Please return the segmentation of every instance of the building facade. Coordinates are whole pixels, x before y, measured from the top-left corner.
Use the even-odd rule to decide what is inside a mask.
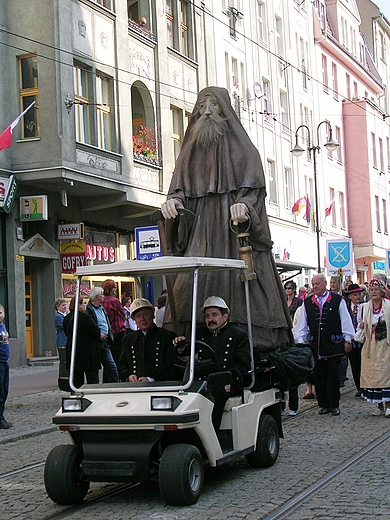
[[[11,210],[1,210],[0,298],[5,304],[12,343],[12,364],[18,365],[54,349],[53,302],[59,296],[69,297],[73,290],[72,266],[64,265],[64,244],[69,244],[69,236],[59,236],[59,225],[69,233],[77,228],[76,242],[85,241],[87,261],[99,263],[135,257],[135,229],[151,225],[150,214],[163,203],[188,121],[199,90],[210,84],[227,88],[236,111],[262,158],[267,182],[267,205],[276,258],[308,266],[297,278],[298,285],[309,282],[319,254],[322,269],[326,264],[326,239],[352,237],[360,264],[369,266],[355,274],[362,281],[378,258],[384,259],[387,242],[387,214],[384,218],[389,162],[387,104],[388,69],[378,67],[368,40],[361,36],[362,18],[357,2],[293,0],[36,0],[31,6],[22,0],[2,1],[0,38],[4,51],[0,56],[2,75],[0,82],[0,125],[3,129],[24,109],[35,103],[13,130],[12,147],[0,150],[0,178],[17,180],[17,193]],[[292,211],[296,201],[306,196],[311,205],[310,222]],[[120,294],[138,295],[132,279],[120,281]],[[378,197],[381,238],[370,227],[375,214]],[[322,146],[331,136],[341,145],[331,154]],[[299,159],[290,154],[296,139],[306,151]],[[372,149],[375,142],[378,151],[377,178]],[[84,289],[86,296],[91,285],[101,280],[88,280]],[[361,195],[370,187],[370,196],[362,202]],[[325,218],[325,209],[331,207],[330,215]]]

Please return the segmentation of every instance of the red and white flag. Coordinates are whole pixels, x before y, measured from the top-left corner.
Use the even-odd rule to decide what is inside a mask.
[[[15,120],[11,122],[11,123],[0,135],[0,150],[11,147],[12,139],[12,131],[14,127],[18,124],[20,120],[28,111],[35,103],[36,101],[34,100]]]
[[[335,200],[336,197],[334,197],[331,201],[329,205],[325,210],[325,218],[329,216],[331,213]]]

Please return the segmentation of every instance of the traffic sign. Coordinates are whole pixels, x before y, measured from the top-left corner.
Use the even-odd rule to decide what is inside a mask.
[[[160,239],[157,226],[147,226],[149,227],[135,228],[136,256],[137,260],[150,260],[154,258],[162,256],[161,248]]]
[[[346,239],[331,240],[327,240],[327,272],[328,276],[340,275],[340,273],[345,276],[353,275],[353,258],[352,251],[353,247],[351,238],[344,238]]]

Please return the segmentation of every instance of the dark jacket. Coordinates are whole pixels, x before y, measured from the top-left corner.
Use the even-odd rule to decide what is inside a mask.
[[[111,347],[114,343],[114,339],[110,324],[109,319],[105,310],[103,306],[102,306],[104,313],[105,314],[108,327],[108,331],[107,342]],[[97,318],[94,309],[94,307],[91,302],[88,302],[87,306],[86,307],[86,312],[91,316],[97,326]],[[100,335],[99,333],[99,337],[100,339]]]
[[[342,296],[333,292],[329,292],[327,299],[323,305],[321,314],[317,299],[313,296],[308,297],[304,301],[310,333],[309,336],[309,342],[315,346],[319,357],[331,357],[345,355],[344,344],[345,340],[342,333],[342,327],[339,312],[339,308]]]
[[[100,358],[100,331],[98,327],[92,319],[90,315],[85,312],[78,313],[78,327],[76,341],[75,371],[92,371],[101,369]],[[74,315],[74,311],[70,311],[65,317],[63,322],[64,330],[67,336],[67,368],[70,368],[73,329]]]
[[[238,378],[242,379],[250,370],[251,366],[249,340],[247,333],[238,327],[228,323],[214,333],[205,326],[201,328],[197,331],[197,339],[207,343],[214,351],[216,355],[216,363],[212,372],[225,371],[232,371],[233,379]]]
[[[130,375],[135,374],[139,377],[150,377],[157,381],[167,380],[175,380],[174,355],[173,339],[177,336],[174,332],[158,327],[154,324],[145,335],[141,330],[133,331],[126,335],[122,343],[123,347],[119,362],[119,372],[121,381],[126,381]]]

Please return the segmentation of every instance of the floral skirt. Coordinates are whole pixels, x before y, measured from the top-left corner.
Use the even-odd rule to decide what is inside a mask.
[[[370,403],[375,403],[390,402],[390,387],[386,388],[363,388],[362,391],[362,396]]]

